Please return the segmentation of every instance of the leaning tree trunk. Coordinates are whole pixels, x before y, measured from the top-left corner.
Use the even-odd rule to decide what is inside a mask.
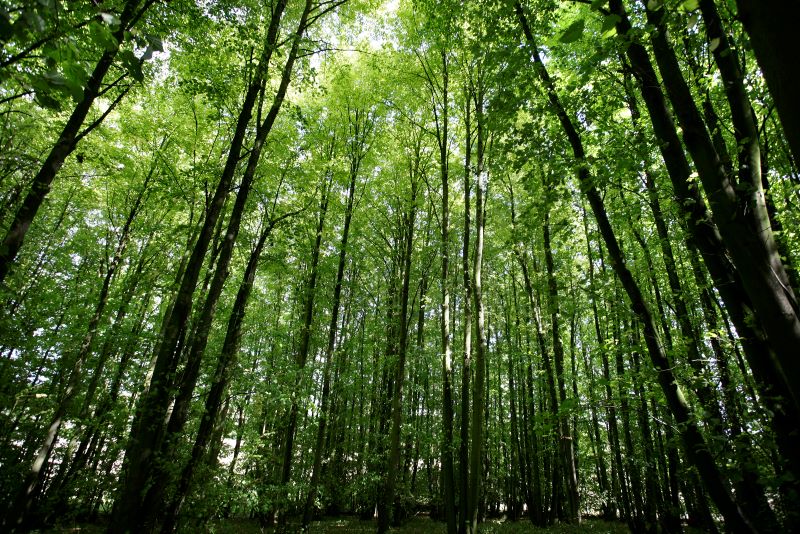
[[[772,423],[777,435],[780,449],[795,480],[800,479],[800,460],[797,453],[800,448],[800,435],[797,431],[798,412],[794,403],[781,401],[793,396],[773,361],[773,354],[758,323],[763,321],[753,321],[749,310],[755,308],[744,286],[743,279],[730,262],[719,232],[706,213],[705,203],[696,187],[689,185],[690,170],[666,100],[647,52],[641,44],[633,41],[628,44],[626,51],[650,116],[655,134],[680,207],[687,219],[685,227],[689,235],[689,244],[700,251],[711,276],[739,333],[743,348],[758,383],[762,400],[773,414]],[[682,76],[663,30],[654,37],[654,49],[661,68],[671,73],[676,82],[672,85],[674,94],[681,88]],[[618,16],[617,30],[620,35],[627,35],[632,28],[620,0],[611,0],[611,11]],[[676,105],[676,111],[686,122],[694,102],[684,84],[680,93],[685,100]],[[706,150],[714,150],[695,109],[694,119],[697,136],[703,138]],[[660,23],[660,14],[649,13],[654,23]]]
[[[765,331],[768,342],[774,352],[774,359],[770,362],[788,395],[784,400],[793,405],[795,411],[800,410],[800,361],[793,356],[800,341],[800,321],[798,304],[779,256],[766,212],[760,180],[757,187],[748,183],[749,195],[737,192],[735,181],[726,173],[685,80],[669,40],[662,11],[647,10],[648,22],[657,29],[652,35],[655,57],[662,75],[663,82],[682,128],[684,142],[694,161],[710,202],[715,221],[745,290],[753,305],[755,315]]]
[[[180,277],[179,288],[173,304],[163,322],[159,343],[155,352],[155,362],[148,389],[139,400],[137,414],[134,419],[121,475],[122,486],[115,502],[108,530],[109,534],[122,534],[139,520],[141,506],[156,454],[163,438],[165,412],[170,401],[172,384],[178,361],[177,349],[188,320],[198,279],[213,232],[228,194],[241,157],[244,140],[278,35],[279,23],[287,0],[281,0],[277,4],[272,16],[265,45],[251,83],[248,87],[236,125],[221,178],[206,211],[204,221],[185,268]]]
[[[588,199],[607,249],[611,257],[613,268],[630,301],[632,310],[642,323],[645,340],[649,354],[668,404],[678,424],[687,454],[701,475],[708,490],[729,528],[735,532],[751,533],[756,531],[734,501],[729,491],[728,484],[717,467],[706,442],[695,421],[691,408],[678,384],[671,365],[658,337],[656,325],[637,283],[625,263],[623,255],[607,215],[602,197],[593,183],[581,138],[560,100],[554,84],[542,62],[525,14],[520,3],[516,1],[516,11],[535,61],[534,68],[547,93],[551,105],[559,120],[572,149],[578,168],[578,179]]]
[[[225,231],[210,286],[196,323],[183,372],[177,387],[178,393],[174,401],[164,437],[161,444],[160,461],[154,466],[150,488],[145,496],[142,509],[146,511],[153,510],[153,516],[149,518],[144,517],[147,512],[139,515],[139,520],[156,521],[163,512],[163,493],[175,477],[170,460],[173,455],[175,440],[179,439],[189,416],[189,410],[216,312],[216,308],[229,274],[230,265],[245,209],[253,184],[263,148],[280,110],[288,87],[299,48],[299,41],[305,29],[305,17],[302,17],[294,36],[294,40],[282,72],[281,80],[269,111],[263,121],[257,125],[256,135],[250,150],[247,163]]]
[[[125,90],[99,118],[81,133],[81,129],[94,102],[102,92],[102,84],[131,28],[153,2],[148,0],[140,9],[141,0],[127,0],[120,16],[118,28],[112,33],[112,41],[116,46],[105,50],[97,62],[83,90],[83,96],[74,109],[40,169],[34,177],[30,189],[16,213],[0,246],[0,285],[4,281],[23,243],[25,237],[39,209],[50,189],[51,183],[69,155],[73,152],[79,140],[104,119],[126,93]]]
[[[226,390],[231,378],[231,374],[237,363],[243,323],[259,262],[266,242],[272,231],[280,221],[297,212],[292,212],[266,222],[254,249],[251,253],[229,317],[225,338],[211,383],[211,387],[205,401],[204,410],[189,460],[181,472],[175,492],[163,513],[162,534],[170,534],[176,530],[180,511],[191,486],[195,471],[206,454],[207,447],[214,441],[214,430],[217,426]],[[241,438],[237,434],[237,450],[232,461],[233,467]],[[239,419],[241,423],[243,412],[239,411]]]
[[[800,18],[800,3],[783,0],[737,0],[738,18],[744,26],[750,38],[750,43],[774,101],[795,161],[800,163],[800,102],[795,91],[800,84],[800,73],[797,69],[797,57],[800,57],[800,44],[797,39],[797,22]]]

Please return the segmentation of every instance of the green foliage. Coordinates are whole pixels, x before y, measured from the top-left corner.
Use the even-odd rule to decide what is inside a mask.
[[[558,97],[583,142],[586,156],[578,161],[538,75],[510,3],[441,1],[351,2],[315,21],[301,45],[302,56],[260,160],[190,406],[189,423],[171,451],[175,480],[192,452],[246,265],[263,229],[275,222],[258,264],[223,402],[226,407],[187,494],[179,522],[183,531],[247,532],[276,512],[300,516],[310,487],[317,426],[326,417],[321,478],[313,513],[371,515],[384,490],[394,368],[401,329],[409,332],[401,411],[401,463],[395,505],[402,532],[445,532],[445,525],[415,515],[443,517],[441,304],[443,283],[451,293],[453,404],[460,408],[466,298],[461,261],[467,184],[471,190],[469,241],[474,248],[476,180],[488,180],[483,278],[488,333],[486,404],[486,420],[483,492],[487,517],[481,532],[546,532],[511,518],[534,491],[550,495],[549,477],[565,440],[576,448],[582,513],[622,510],[622,496],[600,474],[654,485],[665,495],[671,478],[690,479],[686,453],[677,451],[678,472],[667,462],[680,437],[647,354],[642,326],[627,304],[576,174],[587,167],[604,203],[628,267],[657,318],[658,335],[720,467],[732,482],[741,482],[740,467],[751,467],[776,503],[783,479],[770,422],[724,305],[712,309],[713,326],[704,314],[702,297],[718,295],[692,268],[687,230],[638,91],[620,60],[628,44],[615,33],[620,16],[606,13],[606,3],[522,2]],[[118,49],[104,92],[90,113],[90,121],[103,119],[66,160],[0,293],[0,502],[9,503],[70,380],[88,332],[91,339],[78,392],[59,433],[43,493],[35,503],[43,522],[81,520],[108,513],[113,503],[127,438],[163,332],[163,323],[226,162],[242,102],[264,40],[270,4],[256,1],[172,2],[157,6],[117,42],[122,2],[87,3],[44,0],[0,7],[0,227],[6,229],[101,55]],[[769,190],[789,253],[787,263],[797,261],[800,187],[768,94],[748,54],[748,83],[769,149]],[[220,222],[203,263],[183,344],[190,343],[253,140],[269,108],[301,2],[290,3],[244,145]],[[703,40],[695,1],[650,2],[668,14],[670,27],[682,39],[681,66],[691,73],[692,91],[728,121],[724,89],[704,62],[711,47]],[[701,373],[690,365],[666,269],[665,254],[645,177],[654,181],[689,316],[705,366]],[[328,412],[321,414],[326,352],[350,175],[356,173],[355,199],[331,363]],[[328,192],[307,364],[301,369],[297,362],[323,190]],[[408,315],[400,318],[398,304],[407,216],[415,208]],[[450,270],[441,281],[442,153],[450,186]],[[300,407],[289,484],[280,484],[291,405]],[[345,517],[313,523],[311,532],[365,532],[374,524]],[[579,526],[559,524],[551,532],[614,532],[626,526],[590,520]],[[120,259],[96,327],[90,323],[118,246]],[[721,421],[701,403],[701,390],[710,384],[726,414]],[[624,39],[646,39],[640,8],[630,10],[635,30]],[[547,384],[551,373],[566,386],[553,405]],[[564,369],[546,363],[558,341],[564,348]],[[693,512],[695,488],[680,487],[680,504]],[[732,411],[741,415],[744,433],[729,440]],[[550,291],[545,253],[552,253],[555,289]],[[477,126],[486,140],[478,177]],[[731,128],[722,127],[720,140],[735,150]],[[551,246],[547,252],[542,228],[548,216]],[[456,426],[470,418],[456,408]],[[164,500],[178,496],[174,480]]]

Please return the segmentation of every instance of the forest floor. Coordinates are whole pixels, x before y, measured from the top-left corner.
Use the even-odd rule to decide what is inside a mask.
[[[535,527],[528,521],[512,521],[489,520],[481,524],[480,529],[481,534],[530,534],[549,533],[568,534],[601,533],[623,534],[628,532],[627,524],[620,522],[608,522],[590,518],[579,525],[562,524],[546,528]],[[313,534],[370,534],[376,531],[376,522],[348,517],[313,522],[309,532]],[[256,520],[226,520],[211,522],[204,531],[210,534],[272,534],[274,529],[262,529]],[[410,520],[403,526],[390,530],[398,534],[444,534],[447,526],[442,522],[432,520],[426,517],[417,517]],[[64,534],[69,533],[92,534],[102,534],[105,530],[104,526],[96,525],[73,525],[40,531],[44,534]]]

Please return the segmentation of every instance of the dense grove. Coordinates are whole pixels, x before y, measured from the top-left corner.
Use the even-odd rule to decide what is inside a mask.
[[[501,532],[505,523],[605,528],[588,517],[617,522],[635,532],[800,532],[800,275],[800,100],[796,99],[799,4],[782,0],[97,0],[2,0],[0,12],[0,531],[11,532],[88,522],[111,534],[270,527],[283,532],[306,530],[322,515],[383,533],[422,514],[407,527],[454,533]]]

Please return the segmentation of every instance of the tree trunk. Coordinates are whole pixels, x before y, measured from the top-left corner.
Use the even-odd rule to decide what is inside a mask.
[[[800,54],[800,46],[796,38],[796,21],[800,19],[800,4],[783,0],[737,0],[738,16],[749,36],[752,47],[775,104],[795,161],[800,161],[800,102],[796,96],[796,89],[800,84],[800,80],[796,67],[796,59]]]
[[[444,499],[443,504],[448,534],[455,534],[457,530],[455,499],[455,482],[453,464],[453,411],[452,388],[453,377],[452,364],[452,346],[450,326],[449,250],[450,235],[449,210],[449,170],[448,109],[449,103],[448,86],[449,80],[447,52],[441,50],[442,74],[441,92],[438,96],[441,102],[441,109],[437,111],[437,84],[433,80],[431,74],[427,75],[427,81],[432,95],[433,109],[436,125],[436,138],[439,150],[439,164],[442,188],[441,219],[441,241],[440,245],[441,263],[441,274],[440,281],[442,298],[440,323],[442,343],[442,368],[443,372],[442,395],[442,411],[443,439],[441,455]]]
[[[465,89],[465,133],[464,192],[464,214],[462,260],[463,286],[464,292],[463,303],[464,345],[461,384],[461,414],[459,464],[459,515],[458,528],[459,534],[466,534],[470,524],[469,489],[469,410],[472,348],[472,294],[469,258],[471,224],[470,219],[470,193],[472,177],[471,159],[472,143],[471,117],[472,101],[472,88]]]
[[[402,396],[405,379],[405,368],[408,340],[408,309],[410,278],[410,273],[412,266],[413,239],[416,216],[416,202],[418,183],[417,174],[420,168],[421,145],[418,145],[415,160],[412,165],[411,188],[411,195],[409,207],[403,214],[402,237],[401,241],[405,247],[402,259],[402,281],[399,317],[395,318],[399,329],[397,355],[397,360],[394,366],[394,374],[391,413],[391,425],[388,462],[385,472],[385,485],[383,493],[379,498],[378,507],[378,534],[387,532],[392,521],[397,477],[397,472],[400,467],[400,439],[402,420]]]
[[[473,262],[472,293],[476,315],[476,329],[477,339],[475,357],[475,368],[472,395],[470,469],[470,482],[468,502],[469,508],[468,516],[470,524],[467,529],[467,533],[477,533],[480,510],[481,489],[482,483],[485,427],[484,410],[486,403],[485,389],[486,383],[485,371],[487,363],[487,338],[485,322],[485,312],[482,288],[482,272],[485,222],[485,198],[488,178],[484,169],[485,125],[483,116],[484,102],[484,90],[479,79],[479,86],[473,94],[476,111],[477,134],[476,197],[475,207],[476,215],[476,229],[475,250]]]
[[[295,369],[294,390],[285,437],[283,449],[283,459],[280,480],[280,485],[286,487],[290,481],[293,456],[294,440],[299,410],[298,390],[301,384],[301,373],[307,362],[310,349],[311,333],[314,317],[314,304],[316,293],[319,259],[329,199],[332,176],[328,176],[325,180],[321,193],[318,221],[316,229],[315,240],[309,270],[309,276],[304,288],[303,321],[301,328],[299,346],[295,361]],[[279,518],[281,525],[285,525],[286,518],[279,505]],[[332,157],[333,147],[332,141],[330,150]]]
[[[109,534],[122,534],[137,524],[142,513],[141,507],[153,464],[164,434],[163,424],[165,411],[169,403],[172,384],[178,361],[176,350],[188,319],[192,304],[194,293],[207,249],[241,157],[243,144],[254,108],[278,35],[278,26],[287,1],[281,0],[277,4],[271,20],[267,38],[252,82],[249,86],[238,118],[223,172],[214,194],[208,206],[202,226],[185,269],[180,278],[179,287],[175,300],[163,323],[158,346],[155,352],[155,363],[148,389],[140,398],[137,413],[134,419],[121,476],[122,486],[115,502],[108,530]]]
[[[703,436],[695,422],[689,406],[677,382],[670,363],[659,340],[655,324],[638,285],[625,264],[621,249],[612,228],[601,196],[592,181],[581,138],[560,100],[554,84],[542,62],[521,4],[517,1],[516,10],[526,38],[532,50],[537,74],[547,93],[551,104],[571,145],[578,168],[578,178],[587,197],[612,260],[613,268],[630,301],[632,310],[642,323],[647,348],[669,406],[679,425],[687,454],[702,476],[704,482],[728,526],[735,532],[749,533],[756,531],[731,497],[726,481],[718,469]]]
[[[543,226],[543,242],[547,275],[548,290],[553,340],[553,351],[556,377],[561,405],[566,402],[567,397],[564,374],[564,350],[560,335],[560,316],[558,288],[555,272],[550,235],[550,202],[546,202]],[[580,523],[580,514],[575,452],[573,439],[567,414],[555,414],[558,419],[558,448],[562,457],[560,462],[564,467],[563,475],[567,493],[567,512],[566,521]],[[545,183],[544,188],[549,189],[550,184]]]
[[[141,0],[127,0],[120,16],[118,28],[112,33],[112,41],[117,45],[110,50],[106,49],[97,62],[83,90],[83,96],[72,112],[68,120],[37,174],[33,178],[32,185],[16,213],[0,246],[0,285],[4,281],[9,272],[27,233],[42,203],[49,192],[51,183],[69,155],[73,152],[79,140],[100,123],[97,121],[82,132],[80,131],[93,104],[102,91],[103,80],[111,67],[130,29],[152,3],[147,0],[140,10]],[[18,517],[9,517],[8,521],[18,521]],[[101,117],[101,121],[108,113],[109,109]],[[111,107],[118,103],[118,98]],[[6,527],[11,523],[5,522]]]

